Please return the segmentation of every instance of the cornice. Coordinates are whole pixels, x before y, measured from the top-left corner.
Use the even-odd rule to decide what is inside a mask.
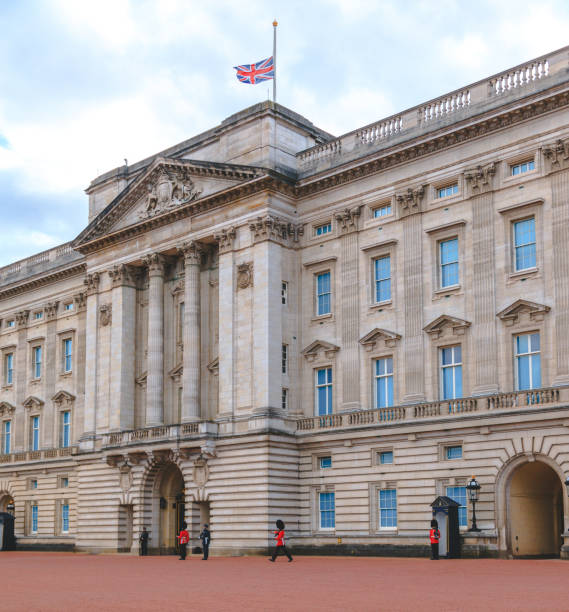
[[[4,299],[12,296],[17,295],[36,288],[42,286],[73,276],[85,273],[86,269],[86,263],[81,263],[65,269],[56,271],[45,275],[46,276],[39,276],[29,279],[25,279],[21,282],[5,289],[0,289],[0,299]]]

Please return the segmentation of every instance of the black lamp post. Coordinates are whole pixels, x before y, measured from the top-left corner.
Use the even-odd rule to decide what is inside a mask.
[[[474,476],[473,476],[466,486],[466,488],[473,508],[472,525],[469,531],[472,532],[480,532],[481,530],[477,527],[476,520],[475,505],[478,500],[479,494],[481,487],[479,483],[476,480]]]
[[[568,476],[565,481],[565,485],[567,489],[567,493],[569,497],[569,476]]]

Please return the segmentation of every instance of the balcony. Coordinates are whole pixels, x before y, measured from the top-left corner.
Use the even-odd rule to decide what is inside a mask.
[[[101,448],[106,449],[137,445],[142,444],[164,442],[174,442],[200,438],[207,434],[217,433],[217,426],[209,422],[197,422],[192,423],[156,426],[126,431],[108,433],[101,436]]]
[[[60,448],[56,448],[34,451],[20,451],[8,454],[0,454],[0,465],[7,464],[20,463],[34,461],[41,461],[57,459],[68,457],[77,453],[77,447],[73,446],[72,447]]]
[[[569,406],[569,386],[502,393],[487,396],[471,397],[412,405],[400,406],[304,418],[297,420],[297,433],[310,433],[324,430],[354,428],[359,427],[418,423],[426,419],[448,419],[465,418],[474,413],[487,414],[500,412],[502,414],[512,411],[548,408],[565,405]]]

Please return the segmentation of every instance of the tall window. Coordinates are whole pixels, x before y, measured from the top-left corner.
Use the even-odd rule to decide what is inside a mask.
[[[379,491],[379,524],[380,528],[393,528],[397,527],[397,496],[396,489],[385,489]]]
[[[389,300],[391,299],[391,276],[390,255],[376,259],[374,262],[375,297],[375,302],[377,303]]]
[[[38,511],[38,507],[36,503],[33,503],[31,507],[31,532],[33,533],[37,533],[38,531],[38,518],[39,514]]]
[[[330,272],[325,272],[317,275],[317,315],[323,315],[331,312],[331,283]]]
[[[332,401],[333,397],[332,382],[332,368],[324,368],[316,370],[316,412],[318,416],[330,414],[332,413]]]
[[[460,504],[460,506],[458,510],[459,524],[460,527],[467,527],[467,506],[466,487],[462,486],[450,486],[446,488],[446,495],[452,499],[456,502]]]
[[[40,432],[40,417],[38,416],[31,417],[30,448],[33,452],[39,450]]]
[[[439,242],[440,278],[440,282],[441,288],[457,285],[459,284],[459,263],[458,240],[457,238]]]
[[[5,385],[9,385],[13,384],[13,375],[14,357],[14,353],[7,353],[5,356],[5,373],[4,371],[5,379]]]
[[[61,506],[61,529],[62,533],[69,533],[69,504],[65,502]]]
[[[375,408],[379,408],[388,407],[393,405],[393,359],[390,357],[375,360]]]
[[[541,387],[540,343],[540,337],[539,333],[517,335],[515,339],[516,384],[517,390],[522,390],[533,389]]]
[[[536,267],[536,247],[535,224],[535,219],[534,217],[519,221],[513,223],[514,251],[514,270],[518,271]]]
[[[319,523],[320,529],[335,529],[335,492],[321,492],[319,495],[319,517],[320,521]]]
[[[282,374],[287,374],[288,370],[288,345],[282,343],[281,364]]]
[[[63,339],[63,372],[72,372],[72,339]]]
[[[282,281],[281,286],[281,299],[282,305],[286,305],[287,304],[288,296],[288,283],[284,281]]]
[[[33,377],[37,379],[41,377],[42,353],[42,346],[37,346],[32,348],[32,354],[33,359],[32,363]]]
[[[442,400],[459,398],[463,396],[462,385],[462,367],[461,346],[457,345],[440,349],[440,358],[441,398]]]
[[[11,421],[4,421],[3,425],[3,429],[2,450],[3,454],[10,454],[11,450]]]
[[[284,388],[282,388],[281,393],[281,406],[283,410],[287,410],[288,408],[288,389]]]
[[[60,447],[66,448],[70,446],[71,420],[71,411],[65,411],[61,413],[61,440]]]

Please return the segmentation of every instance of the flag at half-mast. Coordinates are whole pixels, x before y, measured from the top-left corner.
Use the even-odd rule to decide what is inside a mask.
[[[239,81],[248,84],[257,84],[274,78],[275,77],[273,56],[252,64],[235,66],[234,68],[237,72],[236,75]]]

